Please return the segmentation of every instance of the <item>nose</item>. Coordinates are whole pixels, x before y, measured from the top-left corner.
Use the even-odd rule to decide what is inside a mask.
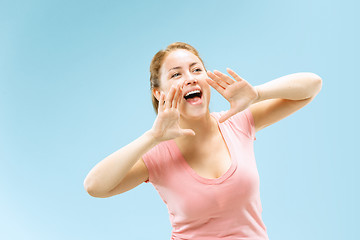
[[[195,76],[190,75],[184,82],[184,84],[185,86],[195,84],[197,83],[197,79],[195,78],[193,77]]]

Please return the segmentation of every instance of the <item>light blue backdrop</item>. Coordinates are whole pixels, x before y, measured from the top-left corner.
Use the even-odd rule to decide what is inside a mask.
[[[359,51],[359,4],[355,1],[304,1],[130,1],[31,1],[7,0],[0,3],[0,239],[69,240],[88,239],[170,239],[171,227],[166,206],[151,184],[143,184],[124,194],[105,199],[90,197],[83,188],[83,180],[93,166],[108,155],[135,139],[151,127],[155,117],[150,100],[149,83],[149,65],[153,54],[175,41],[185,41],[198,49],[208,69],[224,71],[226,67],[232,68],[252,85],[259,85],[281,76],[297,72],[314,72],[323,78],[323,88],[313,102],[287,118],[258,132],[254,148],[260,176],[263,217],[270,239],[277,240],[355,239],[357,235],[359,208],[359,158],[356,153],[359,147],[358,101],[359,79],[357,70]],[[228,110],[228,105],[217,92],[212,91],[211,111]]]

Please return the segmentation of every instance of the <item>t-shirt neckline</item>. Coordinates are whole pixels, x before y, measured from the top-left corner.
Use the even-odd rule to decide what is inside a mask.
[[[181,164],[187,171],[190,175],[198,181],[205,184],[219,184],[223,182],[227,179],[233,174],[237,167],[237,162],[235,158],[232,153],[231,144],[229,144],[227,137],[223,134],[224,132],[222,128],[224,126],[218,122],[218,118],[213,115],[211,112],[211,116],[215,118],[216,121],[221,134],[226,146],[228,148],[231,160],[231,165],[227,171],[221,176],[218,178],[212,179],[203,177],[197,174],[190,166],[186,161],[175,141],[174,139],[173,139],[169,141],[172,145],[173,143],[173,148],[176,152],[175,153],[179,158]]]

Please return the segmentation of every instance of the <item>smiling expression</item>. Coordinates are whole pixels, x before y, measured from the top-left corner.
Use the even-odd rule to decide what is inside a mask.
[[[210,99],[210,87],[205,79],[209,77],[208,76],[201,60],[195,54],[183,49],[179,49],[171,52],[166,56],[160,70],[161,74],[160,81],[160,89],[154,90],[154,94],[158,99],[159,95],[159,90],[167,94],[171,86],[179,84],[183,85],[183,91],[182,93],[183,97],[180,104],[179,109],[181,116],[185,118],[198,118],[207,113]]]

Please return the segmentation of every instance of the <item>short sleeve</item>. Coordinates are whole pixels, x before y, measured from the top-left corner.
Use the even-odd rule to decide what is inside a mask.
[[[146,183],[150,182],[153,183],[157,182],[160,179],[162,172],[161,162],[164,157],[163,144],[160,143],[154,147],[142,156],[142,160],[143,160],[148,170],[149,177],[148,180],[144,181]]]
[[[233,121],[246,135],[253,140],[256,140],[255,131],[255,124],[254,119],[252,113],[249,108],[248,108],[244,110],[231,117]]]

